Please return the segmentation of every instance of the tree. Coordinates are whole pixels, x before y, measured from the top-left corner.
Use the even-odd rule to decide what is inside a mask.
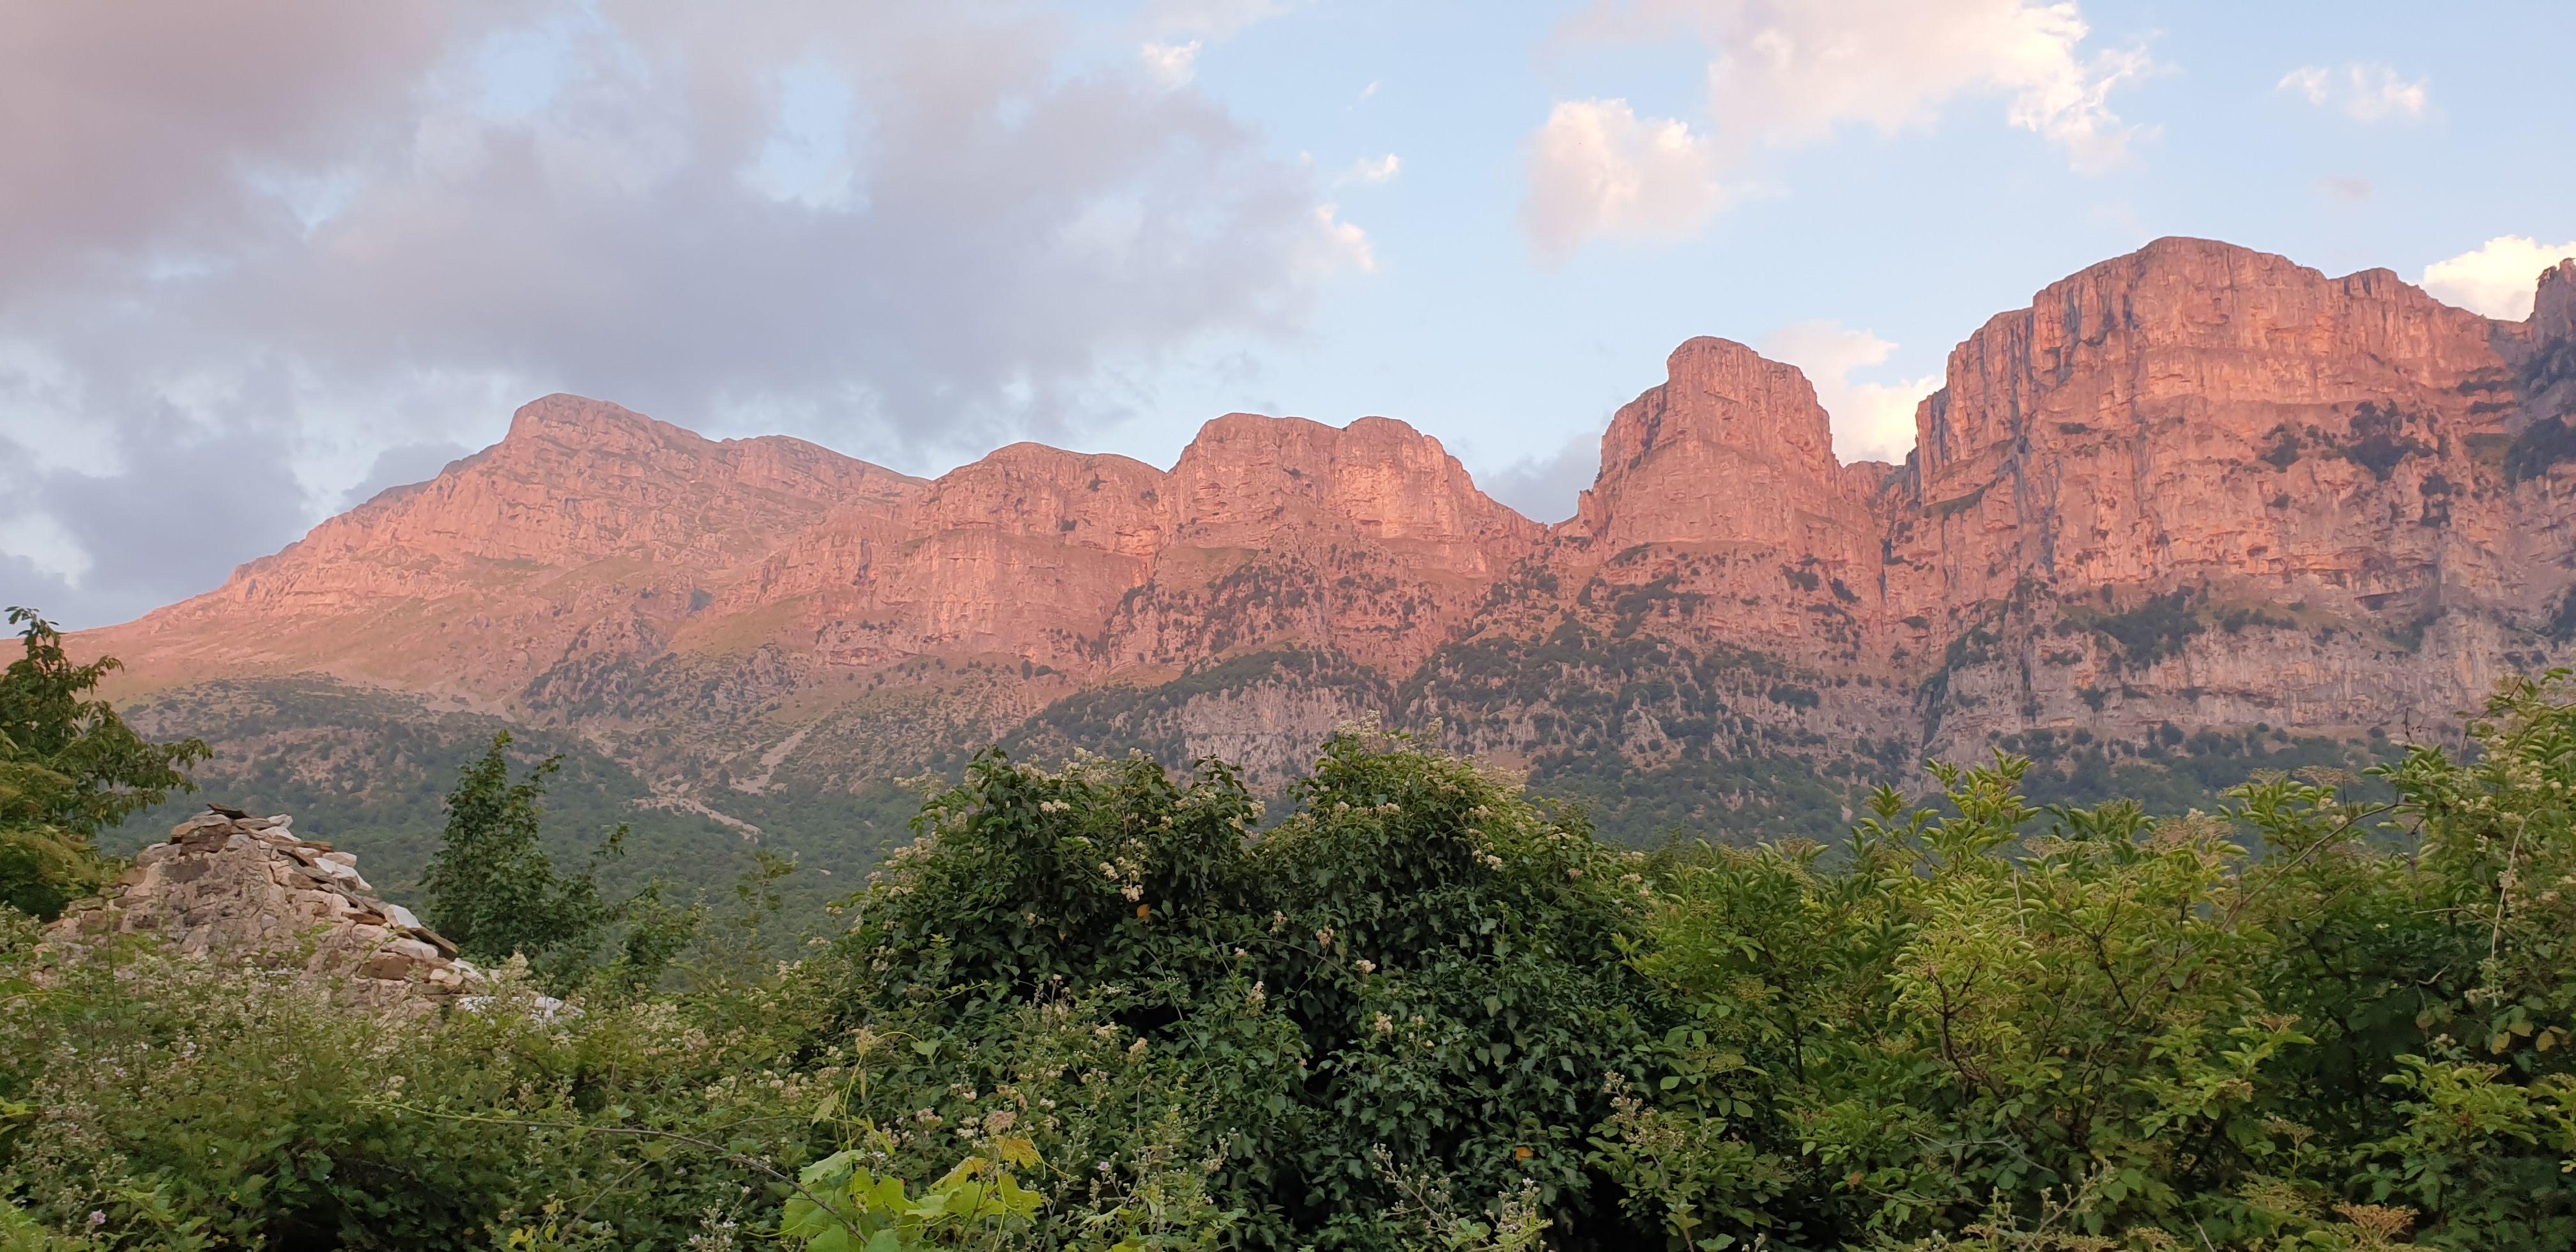
[[[1594,1239],[1618,1220],[1587,1167],[1586,1131],[1612,1110],[1604,1075],[1641,1076],[1669,1015],[1625,959],[1648,919],[1631,856],[1596,844],[1583,824],[1534,806],[1511,777],[1363,726],[1335,734],[1275,825],[1233,769],[1211,758],[1183,777],[1142,756],[1035,770],[991,749],[974,759],[962,784],[929,797],[916,832],[854,905],[860,921],[804,970],[837,1030],[916,1037],[906,1074],[872,1069],[865,1115],[887,1125],[968,1092],[1028,1081],[1005,1071],[1032,1010],[1097,1013],[1099,1037],[1127,1050],[1119,1072],[1169,1065],[1198,1138],[1186,1152],[1216,1208],[1243,1213],[1240,1246],[1369,1250],[1455,1245],[1422,1229],[1454,1195],[1472,1207],[1492,1196],[1496,1226],[1547,1220],[1576,1239]],[[1108,1089],[1104,1076],[1069,1079],[1063,1109]],[[1051,1082],[1088,1067],[1052,1060],[1034,1068]],[[1124,1124],[1129,1138],[1147,1137],[1151,1119]]]
[[[7,622],[19,627],[26,655],[0,672],[0,902],[47,919],[106,880],[108,867],[91,846],[90,837],[176,792],[195,790],[185,768],[212,753],[200,739],[156,743],[136,733],[95,690],[120,663],[108,657],[81,666],[71,663],[58,630],[31,609],[12,607]]]
[[[547,757],[515,782],[506,752],[513,738],[502,731],[481,758],[461,770],[458,787],[447,797],[448,818],[440,847],[423,877],[428,921],[472,959],[498,963],[518,953],[558,978],[585,964],[606,929],[623,911],[602,899],[591,867],[577,874],[562,874],[539,844],[546,780],[561,769],[561,755]],[[621,824],[609,833],[597,852],[599,857],[619,855],[627,828]]]

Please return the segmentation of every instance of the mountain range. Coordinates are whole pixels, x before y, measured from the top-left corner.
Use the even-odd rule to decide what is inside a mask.
[[[204,595],[74,641],[127,662],[117,693],[146,727],[209,738],[215,789],[387,833],[436,826],[435,792],[460,746],[500,726],[577,757],[569,804],[661,823],[668,848],[727,832],[853,866],[899,828],[899,780],[998,741],[1025,758],[1138,749],[1177,764],[1216,754],[1277,787],[1332,727],[1371,717],[1520,771],[1622,836],[1822,834],[1844,822],[1868,785],[1919,783],[1921,763],[2007,748],[2036,758],[2035,794],[2145,793],[2181,805],[2260,766],[2336,765],[2442,729],[2506,673],[2568,659],[2576,607],[2576,261],[2541,273],[2532,317],[2505,323],[2443,304],[2383,269],[2338,278],[2226,243],[2168,238],[2060,280],[1956,345],[1904,464],[1837,462],[1825,412],[1800,371],[1722,338],[1691,339],[1606,428],[1598,476],[1569,521],[1543,526],[1488,498],[1437,440],[1384,417],[1344,426],[1233,413],[1207,424],[1170,467],[1021,443],[927,481],[785,437],[715,441],[602,401],[555,394],[521,407],[501,443],[333,518]]]

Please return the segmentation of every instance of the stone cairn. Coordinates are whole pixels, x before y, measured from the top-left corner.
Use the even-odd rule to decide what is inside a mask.
[[[168,841],[142,849],[130,870],[103,896],[77,905],[49,928],[48,942],[59,947],[85,948],[110,935],[157,934],[185,956],[248,959],[344,977],[350,996],[363,1003],[394,1006],[440,1002],[481,990],[484,979],[450,944],[401,906],[380,900],[355,868],[355,855],[290,834],[291,816],[255,817],[212,806],[174,828]]]

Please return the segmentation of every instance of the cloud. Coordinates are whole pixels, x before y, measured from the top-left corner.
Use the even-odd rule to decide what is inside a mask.
[[[1198,39],[1179,44],[1147,43],[1140,48],[1140,57],[1149,73],[1167,87],[1177,88],[1190,82],[1195,75],[1195,60],[1203,44]]]
[[[111,473],[35,472],[14,464],[0,469],[0,489],[26,509],[0,531],[0,600],[34,607],[67,624],[86,625],[131,615],[195,591],[236,561],[261,554],[298,535],[311,520],[305,494],[293,476],[282,442],[265,430],[208,430],[174,407],[137,403],[131,435]]]
[[[1587,41],[1664,42],[1677,30],[1693,34],[1714,54],[1705,72],[1711,125],[1692,156],[1697,182],[1709,186],[1756,148],[1790,149],[1828,142],[1853,125],[1888,135],[1931,127],[1949,104],[1962,97],[2001,98],[2003,123],[2045,137],[2081,173],[2101,173],[2128,162],[2132,143],[2148,129],[2122,120],[2109,103],[2114,92],[2160,69],[2141,46],[2087,50],[2091,30],[2076,3],[2029,0],[1602,0],[1567,26],[1564,37]],[[1571,125],[1561,104],[1535,142],[1547,144],[1567,137],[1550,133]],[[1697,214],[1679,234],[1688,235],[1714,211],[1713,196],[1692,202]],[[1533,232],[1543,254],[1566,251],[1561,236]],[[1549,221],[1582,222],[1562,204],[1540,211]],[[1604,101],[1576,102],[1597,109]]]
[[[2081,46],[2091,32],[2074,3],[2030,3],[2025,0],[1833,0],[1823,3],[1721,1],[1687,5],[1719,57],[1709,68],[1711,109],[1720,127],[1748,129],[1770,146],[1798,146],[1825,140],[1844,124],[1865,124],[1884,134],[1931,126],[1940,108],[1960,95],[2002,95],[2007,125],[2038,133],[2065,148],[2076,168],[2091,172],[2120,162],[2134,131],[2107,107],[2110,93],[2152,68],[2142,48],[2083,54]]]
[[[1403,163],[1396,154],[1388,153],[1378,158],[1360,160],[1335,181],[1341,183],[1384,184],[1392,181],[1400,175]]]
[[[2565,258],[2576,257],[2576,240],[2558,244],[2544,244],[2526,236],[2506,236],[2491,239],[2479,248],[2426,266],[2419,284],[2440,300],[2497,319],[2516,322],[2530,317],[2540,274]]]
[[[25,512],[0,520],[0,550],[12,554],[3,559],[19,563],[18,576],[30,582],[40,581],[74,587],[88,575],[92,562],[77,540],[56,518],[41,512]],[[25,599],[19,596],[12,605]]]
[[[1553,452],[1527,458],[1479,478],[1478,485],[1488,495],[1535,521],[1552,524],[1574,516],[1580,493],[1594,485],[1600,466],[1601,436],[1597,431],[1576,435]]]
[[[1625,99],[1560,102],[1526,147],[1528,194],[1521,220],[1535,252],[1544,264],[1562,264],[1587,240],[1596,237],[1650,241],[1685,238],[1696,232],[1725,202],[1711,145],[1678,119],[1640,119]]]
[[[2300,67],[2289,72],[2277,83],[2276,90],[2302,97],[2314,106],[2337,108],[2353,120],[2369,123],[2390,120],[2421,120],[2430,108],[2428,79],[2404,80],[2392,66],[2379,63],[2353,62],[2337,69],[2320,66]]]
[[[1763,355],[1797,366],[1808,378],[1830,418],[1836,456],[1845,463],[1863,460],[1902,461],[1917,440],[1916,411],[1920,402],[1945,383],[1941,373],[1896,383],[1856,382],[1850,375],[1884,363],[1898,346],[1863,330],[1849,329],[1834,321],[1805,321],[1782,326],[1758,346]]]
[[[2076,167],[2090,172],[2118,164],[2139,128],[2123,122],[2108,106],[2111,93],[2158,68],[2141,45],[2086,52],[2090,29],[2076,3],[2027,0],[1648,0],[1634,5],[1600,4],[1571,28],[1577,36],[1636,38],[1679,27],[1693,31],[1716,54],[1707,72],[1711,113],[1719,131],[1777,147],[1799,147],[1830,139],[1844,126],[1860,123],[1885,135],[1931,126],[1944,106],[1961,96],[2002,97],[2006,124],[2039,134],[2063,147]]]
[[[2325,177],[2318,180],[2318,187],[2333,198],[2349,203],[2361,203],[2369,201],[2374,196],[2374,186],[2368,179],[2356,177]]]
[[[1327,272],[1346,268],[1365,273],[1376,272],[1377,263],[1368,237],[1363,229],[1338,218],[1338,206],[1330,203],[1317,206],[1314,212],[1319,243],[1310,262],[1310,268]]]
[[[1042,9],[785,0],[757,24],[676,0],[419,3],[394,11],[247,0],[222,7],[43,6],[0,43],[0,427],[1,555],[0,601],[23,593],[72,623],[102,623],[217,584],[232,565],[279,547],[358,489],[430,470],[447,449],[488,443],[516,403],[557,388],[593,394],[718,434],[787,430],[907,468],[930,468],[1022,435],[1061,440],[1125,417],[1123,379],[1199,344],[1297,334],[1324,282],[1374,265],[1366,234],[1327,205],[1318,172],[1268,152],[1262,137],[1198,90],[1171,87],[1140,62],[1087,63],[1080,33]],[[1213,38],[1279,5],[1166,6]]]
[[[404,444],[383,449],[374,459],[365,477],[342,493],[335,507],[343,511],[368,501],[387,489],[426,482],[438,475],[448,464],[471,454],[474,450],[452,440]]]

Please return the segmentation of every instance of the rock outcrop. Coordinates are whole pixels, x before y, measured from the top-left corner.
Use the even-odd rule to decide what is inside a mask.
[[[1657,630],[1697,646],[1728,645],[1815,664],[1875,664],[1883,522],[1871,508],[1887,466],[1839,466],[1831,450],[1828,418],[1803,374],[1728,340],[1702,338],[1686,343],[1668,358],[1668,380],[1617,412],[1603,438],[1601,471],[1550,557],[1561,586],[1594,588],[1594,599],[1644,596],[1660,602]]]
[[[291,834],[289,817],[242,817],[211,810],[176,826],[167,841],[144,848],[129,871],[103,896],[81,903],[47,929],[49,945],[82,948],[114,935],[143,934],[160,936],[184,956],[244,960],[287,965],[332,978],[355,1000],[380,1005],[430,1004],[482,988],[483,978],[446,940],[424,926],[408,910],[375,897],[349,854]]]
[[[721,777],[844,788],[941,754],[936,737],[1048,742],[1152,725],[1159,751],[1295,760],[1317,723],[1356,708],[1408,725],[1440,717],[1451,742],[1533,765],[1844,757],[1872,778],[2034,731],[2133,741],[2210,729],[2338,735],[2432,733],[2506,672],[2569,656],[2576,612],[2576,260],[2544,273],[2530,319],[2507,324],[2444,305],[2381,269],[2334,279],[2281,258],[2209,241],[2170,238],[2055,282],[1957,345],[1905,465],[1837,463],[1826,414],[1799,372],[1724,339],[1692,339],[1603,435],[1600,474],[1571,521],[1542,528],[1487,498],[1436,440],[1382,417],[1342,427],[1235,413],[1210,422],[1171,468],[1021,443],[927,483],[788,439],[713,442],[600,402],[553,396],[522,409],[506,440],[420,486],[388,492],[199,598],[80,641],[130,663],[129,691],[220,677],[317,673],[578,729],[721,807]]]

